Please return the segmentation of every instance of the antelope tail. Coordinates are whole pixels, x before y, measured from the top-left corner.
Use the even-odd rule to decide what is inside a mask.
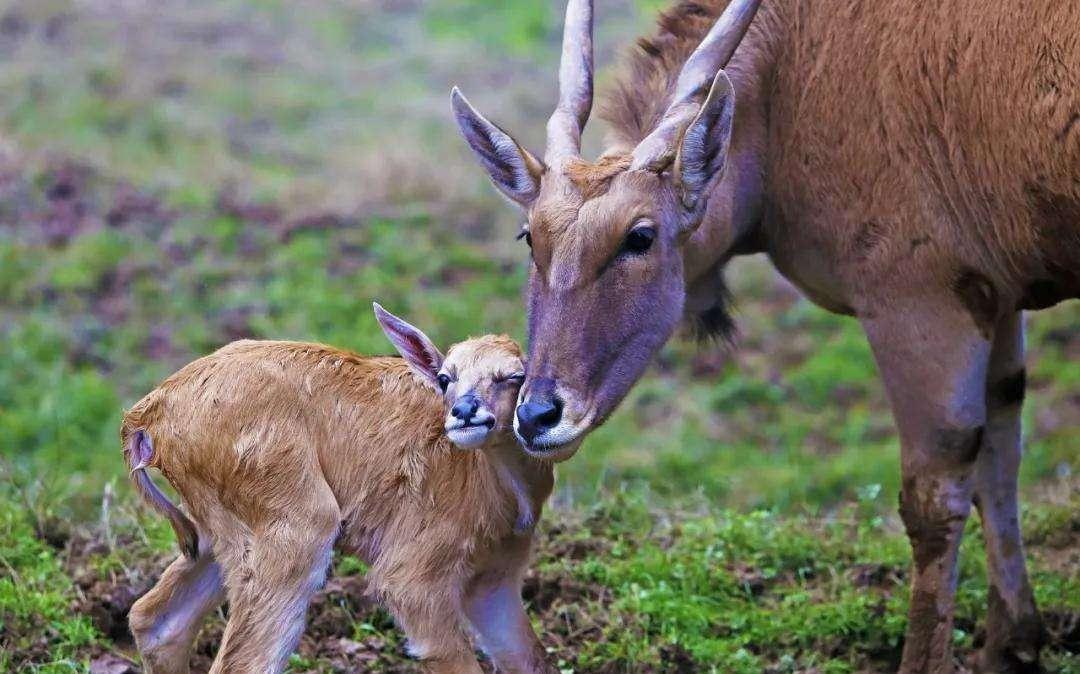
[[[162,515],[168,519],[176,534],[179,545],[186,556],[193,560],[198,557],[199,540],[197,530],[192,522],[156,485],[146,470],[151,464],[154,450],[152,440],[143,428],[130,433],[124,447],[124,451],[133,484],[144,501]]]

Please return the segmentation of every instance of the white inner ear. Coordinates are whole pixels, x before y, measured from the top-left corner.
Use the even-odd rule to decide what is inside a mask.
[[[535,192],[536,186],[532,175],[528,169],[519,147],[509,136],[498,132],[492,134],[491,140],[498,160],[512,169],[513,184],[502,186],[522,197],[529,196]]]

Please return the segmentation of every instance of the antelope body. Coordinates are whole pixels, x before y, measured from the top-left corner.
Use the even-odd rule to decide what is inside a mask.
[[[910,674],[953,672],[952,629],[958,541],[974,502],[982,516],[990,581],[986,642],[972,665],[981,672],[1035,672],[1044,632],[1028,581],[1018,523],[1016,476],[1020,459],[1020,411],[1024,388],[1022,312],[1080,296],[1080,4],[1055,0],[1026,2],[749,0],[682,2],[661,16],[657,34],[639,41],[603,106],[612,127],[606,150],[595,163],[580,158],[580,135],[592,105],[591,1],[569,0],[563,46],[559,104],[548,125],[548,148],[540,160],[453,92],[454,111],[463,134],[498,188],[525,210],[533,263],[528,292],[530,369],[519,398],[514,427],[528,453],[553,459],[572,457],[585,435],[610,415],[682,319],[708,334],[730,329],[721,270],[734,254],[762,252],[819,306],[856,317],[865,329],[888,392],[902,445],[900,509],[913,549],[912,597],[901,671]]]
[[[519,347],[507,337],[477,337],[451,347],[445,358],[420,331],[379,309],[379,321],[405,358],[366,358],[314,343],[238,341],[179,370],[126,414],[121,435],[136,484],[145,497],[172,520],[185,551],[131,610],[130,625],[149,673],[187,672],[190,648],[205,615],[227,598],[230,607],[228,624],[211,672],[281,672],[302,632],[309,598],[323,581],[334,544],[369,561],[368,585],[406,631],[410,650],[432,672],[481,672],[467,634],[472,630],[502,672],[550,671],[520,601],[521,578],[530,554],[534,522],[553,485],[552,468],[520,453],[508,425],[523,373]],[[144,471],[156,467],[184,498],[191,520],[159,493]]]

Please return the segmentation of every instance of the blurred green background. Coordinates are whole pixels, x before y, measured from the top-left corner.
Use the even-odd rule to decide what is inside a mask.
[[[458,136],[449,111],[448,90],[457,83],[479,108],[534,149],[553,103],[562,4],[541,0],[0,0],[0,670],[77,672],[131,651],[123,613],[175,551],[166,524],[132,507],[117,436],[121,411],[189,360],[240,337],[318,340],[372,354],[391,351],[370,313],[373,298],[419,325],[443,346],[471,334],[500,330],[522,339],[527,248],[513,239],[520,215],[496,194]],[[740,332],[735,349],[674,339],[621,408],[559,472],[555,507],[545,516],[540,554],[525,591],[543,639],[563,671],[894,672],[905,622],[908,548],[894,514],[899,473],[897,439],[868,348],[855,320],[833,316],[809,304],[761,258],[747,258],[729,268]],[[1030,316],[1024,483],[1031,509],[1024,514],[1038,595],[1054,628],[1052,663],[1061,672],[1078,672],[1077,440],[1080,435],[1080,302]],[[292,668],[297,671],[410,671],[392,622],[342,589],[363,567],[344,557],[320,607]],[[648,27],[662,0],[600,0],[597,11],[598,90],[611,81],[619,48]],[[965,542],[956,642],[971,650],[987,595],[976,524]],[[605,129],[598,118],[586,129],[586,151],[598,149]],[[214,653],[220,617],[199,646],[204,665]]]
[[[523,337],[522,285],[528,252],[513,239],[519,213],[497,196],[457,135],[446,98],[452,84],[459,84],[480,108],[536,149],[552,104],[561,15],[548,1],[411,0],[158,2],[28,0],[8,3],[0,15],[0,332],[0,447],[6,458],[78,494],[95,494],[121,471],[116,430],[120,411],[188,360],[241,336],[318,340],[368,353],[389,351],[369,309],[373,298],[418,324],[444,345],[473,333],[500,331]],[[560,499],[589,503],[601,487],[642,481],[661,497],[700,489],[717,504],[811,509],[849,499],[868,487],[894,494],[898,476],[896,437],[870,354],[856,322],[815,309],[759,259],[745,259],[730,269],[741,333],[735,350],[674,340],[620,411],[560,473]],[[1031,395],[1026,406],[1025,482],[1074,471],[1080,408],[1080,307],[1072,303],[1029,317]],[[618,48],[647,27],[659,2],[608,1],[598,6],[598,90],[614,75]],[[595,118],[587,130],[586,148],[598,148],[604,124]]]

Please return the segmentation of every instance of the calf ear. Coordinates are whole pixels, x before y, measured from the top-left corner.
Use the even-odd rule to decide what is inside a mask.
[[[715,180],[722,175],[727,156],[733,121],[735,96],[731,82],[727,75],[721,70],[714,79],[709,93],[698,114],[685,130],[677,155],[674,174],[681,190],[683,203],[686,208],[694,210],[705,205],[705,199]]]
[[[379,323],[388,338],[410,366],[416,373],[437,386],[437,376],[443,361],[443,355],[425,334],[414,326],[385,310],[377,303],[373,303],[374,312]]]
[[[472,107],[456,87],[451,91],[451,100],[455,118],[463,136],[486,170],[496,187],[506,196],[524,208],[528,208],[538,195],[540,186],[540,178],[544,169],[543,163],[522,147],[507,133],[483,117],[476,109]]]

